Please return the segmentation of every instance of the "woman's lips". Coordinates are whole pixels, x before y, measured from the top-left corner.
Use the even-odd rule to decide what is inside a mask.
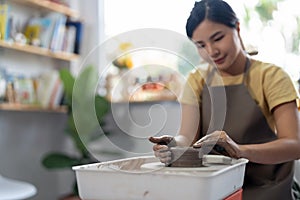
[[[225,61],[225,57],[222,57],[222,58],[214,60],[215,63],[217,64],[221,64]]]

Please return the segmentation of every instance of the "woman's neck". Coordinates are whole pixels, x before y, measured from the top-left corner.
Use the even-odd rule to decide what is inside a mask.
[[[246,65],[247,60],[247,56],[246,53],[242,52],[240,52],[233,63],[232,64],[227,70],[220,70],[220,75],[223,76],[234,76],[239,75],[243,73],[244,73]]]

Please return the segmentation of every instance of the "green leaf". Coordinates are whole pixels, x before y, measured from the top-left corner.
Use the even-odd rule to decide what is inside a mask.
[[[73,85],[74,86],[75,79],[72,75],[70,71],[67,69],[62,69],[59,71],[60,75],[60,79],[62,80],[64,88],[64,90],[67,102],[69,106],[70,108],[72,104]]]
[[[110,106],[109,102],[108,102],[105,98],[98,95],[95,98],[95,107],[96,113],[99,123],[101,122],[103,117],[108,113]]]
[[[283,1],[281,0],[260,0],[256,6],[255,5],[255,10],[256,10],[260,17],[263,22],[268,22],[268,21],[273,19],[273,12],[277,10],[278,9],[277,6],[278,2]]]
[[[72,115],[70,115],[68,121],[68,128],[67,130],[76,147],[79,152],[83,157],[87,154],[88,154],[88,151],[85,146],[83,142],[82,143],[83,136],[80,137],[78,133],[75,125],[74,120]]]
[[[72,157],[69,156],[61,153],[52,153],[47,155],[43,158],[42,163],[46,168],[51,169],[72,168],[71,167],[80,163],[80,161],[78,158]]]
[[[73,112],[77,117],[76,119],[75,117],[76,126],[80,126],[82,123],[87,129],[90,127],[94,125],[90,123],[94,122],[91,118],[94,111],[94,107],[92,105],[94,104],[95,98],[95,94],[97,86],[97,81],[98,75],[97,71],[94,67],[90,66],[87,67],[83,69],[83,70],[78,76],[74,85],[73,96]],[[89,132],[90,131],[86,130],[85,132]]]
[[[97,87],[98,76],[98,72],[96,68],[92,66],[87,66],[82,70],[76,79],[75,85],[74,86],[73,97],[76,102],[80,102],[80,104],[86,103],[93,99],[93,98],[95,95],[95,90]]]

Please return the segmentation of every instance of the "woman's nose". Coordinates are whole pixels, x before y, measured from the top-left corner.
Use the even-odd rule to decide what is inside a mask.
[[[216,57],[219,53],[218,47],[217,49],[216,46],[211,44],[207,44],[206,46],[206,50],[209,56],[212,57]]]

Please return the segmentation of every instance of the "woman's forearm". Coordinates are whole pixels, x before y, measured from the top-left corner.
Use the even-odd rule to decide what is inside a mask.
[[[296,139],[291,139],[283,138],[274,141],[262,144],[239,145],[241,150],[241,157],[245,158],[252,162],[263,164],[276,164],[293,160],[296,160],[300,158],[300,142]]]
[[[178,135],[174,137],[174,138],[176,142],[177,146],[185,147],[190,146],[192,145],[194,140],[191,138],[190,139],[187,137],[183,135]]]

